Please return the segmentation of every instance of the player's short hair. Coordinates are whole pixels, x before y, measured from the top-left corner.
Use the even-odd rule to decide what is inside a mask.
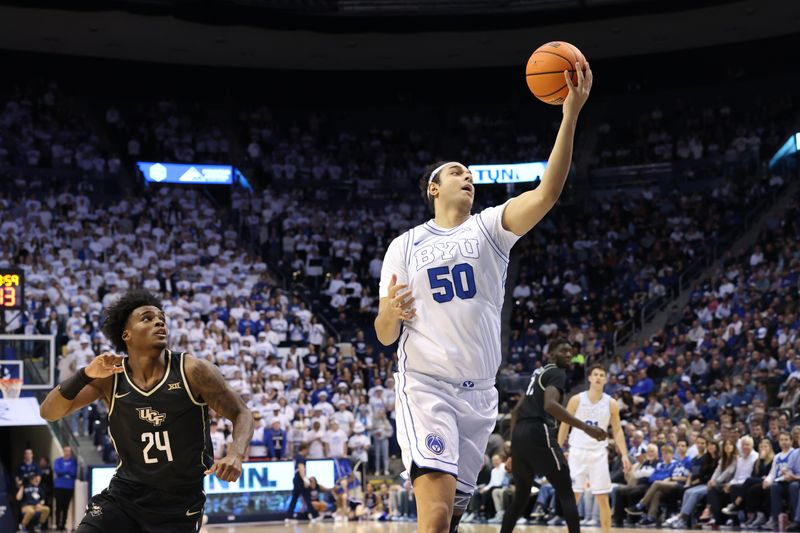
[[[599,363],[594,363],[588,367],[586,374],[587,380],[589,376],[590,377],[593,371],[598,369],[604,372],[604,374],[608,375],[608,372],[603,364]]]
[[[127,345],[122,338],[127,322],[132,312],[139,307],[148,306],[153,306],[163,311],[160,300],[154,295],[147,291],[139,289],[134,289],[125,293],[105,309],[105,320],[102,327],[103,332],[118,352],[127,352]]]
[[[431,214],[435,216],[435,212],[434,199],[428,195],[428,189],[429,183],[440,183],[440,178],[441,170],[439,170],[431,181],[431,173],[442,165],[447,164],[447,161],[439,161],[427,166],[420,180],[420,191],[423,199],[430,210]]]
[[[552,354],[556,350],[565,344],[571,346],[571,343],[564,337],[557,337],[549,342],[548,347],[548,354]]]

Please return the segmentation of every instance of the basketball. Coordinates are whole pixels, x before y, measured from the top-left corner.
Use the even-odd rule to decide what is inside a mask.
[[[551,41],[537,48],[528,60],[526,68],[526,79],[528,87],[535,97],[543,102],[553,105],[562,105],[569,91],[563,72],[568,69],[571,74],[573,84],[577,85],[578,79],[574,64],[579,61],[585,70],[586,59],[577,47],[564,41]]]

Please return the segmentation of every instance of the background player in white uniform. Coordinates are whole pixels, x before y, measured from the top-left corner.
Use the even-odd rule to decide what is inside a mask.
[[[471,171],[456,161],[437,165],[420,183],[423,195],[435,218],[394,238],[387,251],[381,272],[379,313],[374,323],[378,339],[387,346],[398,340],[398,373],[396,377],[397,433],[405,466],[412,478],[418,509],[418,532],[454,532],[475,485],[489,435],[497,423],[497,393],[493,382],[501,361],[500,324],[509,251],[518,238],[532,229],[557,202],[569,171],[577,117],[591,90],[592,75],[586,64],[586,76],[579,65],[577,87],[564,74],[571,91],[563,106],[563,120],[539,188],[521,194],[502,205],[471,215],[474,193]]]
[[[587,483],[599,506],[602,532],[609,532],[611,528],[611,512],[609,498],[612,489],[608,462],[607,441],[598,442],[583,431],[562,423],[559,428],[558,441],[562,448],[569,434],[569,450],[568,463],[572,478],[573,490],[578,502]],[[574,396],[568,402],[567,409],[572,415],[589,425],[605,430],[611,425],[614,439],[622,457],[624,471],[627,473],[630,467],[626,444],[619,417],[619,406],[616,400],[603,392],[608,378],[605,368],[599,364],[589,366],[588,373],[589,389]]]

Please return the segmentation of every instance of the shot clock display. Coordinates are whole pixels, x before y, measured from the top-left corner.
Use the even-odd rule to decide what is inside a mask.
[[[20,269],[16,269],[0,268],[0,309],[7,310],[22,310],[24,303],[24,271]]]

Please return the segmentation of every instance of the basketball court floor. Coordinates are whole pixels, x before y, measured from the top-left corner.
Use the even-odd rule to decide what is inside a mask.
[[[287,526],[282,523],[267,523],[255,525],[239,525],[235,526],[221,525],[210,525],[206,526],[207,533],[275,533],[279,532],[290,533],[351,533],[415,533],[417,523],[386,522],[365,522],[351,521],[347,523],[338,523],[326,522],[310,525],[306,520],[299,523]],[[459,528],[459,533],[498,533],[500,525],[468,524],[461,524]],[[563,533],[567,527],[522,526],[517,526],[513,531],[528,533]],[[634,533],[648,531],[652,533],[653,530],[635,529],[614,529],[614,533]],[[600,533],[600,528],[581,528],[583,530]]]

